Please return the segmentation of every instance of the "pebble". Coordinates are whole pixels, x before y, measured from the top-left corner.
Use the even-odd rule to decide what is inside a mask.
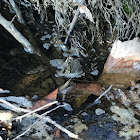
[[[101,115],[105,113],[105,111],[103,109],[99,108],[98,107],[95,111],[96,115]]]

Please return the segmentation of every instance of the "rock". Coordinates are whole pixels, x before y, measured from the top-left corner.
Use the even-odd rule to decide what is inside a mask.
[[[132,40],[127,41],[121,42],[123,41],[118,40],[113,43],[112,49],[105,65],[104,70],[101,77],[99,81],[103,83],[114,85],[131,85],[132,80],[133,81],[136,81],[140,79],[140,40],[139,38],[135,38]]]
[[[11,130],[12,126],[12,124],[13,114],[11,112],[7,111],[0,111],[0,127],[5,128],[8,130]]]
[[[98,108],[95,110],[96,115],[101,115],[105,113],[106,112],[102,109]]]
[[[73,119],[75,124],[74,125],[75,133],[78,134],[82,133],[83,130],[88,130],[88,128],[84,123],[83,124],[79,118],[75,118]]]
[[[128,109],[120,107],[116,105],[114,105],[110,107],[110,110],[115,114],[112,116],[113,120],[117,121],[125,126],[120,129],[119,130],[119,136],[121,137],[125,137],[126,140],[129,140],[133,138],[131,137],[135,137],[140,135],[140,131],[139,133],[140,127],[139,121],[135,116],[135,114],[133,109],[129,108]]]
[[[73,110],[70,104],[63,102],[63,106],[64,104],[63,108],[68,111],[73,111]]]

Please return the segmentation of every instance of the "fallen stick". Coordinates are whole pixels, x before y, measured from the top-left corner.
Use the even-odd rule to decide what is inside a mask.
[[[65,128],[58,124],[50,118],[47,116],[48,117],[43,117],[42,119],[42,116],[35,113],[33,113],[33,115],[48,122],[52,124],[59,129],[64,132],[70,137],[76,139],[78,139],[78,135],[75,134],[66,129]],[[0,99],[0,103],[1,102],[13,108],[14,111],[16,112],[20,111],[21,112],[31,112],[31,110],[20,108],[15,106],[8,102],[4,100]]]
[[[42,118],[40,118],[33,123],[28,129],[21,134],[15,137],[13,140],[15,140],[26,134],[29,130],[30,132],[30,129],[38,122],[36,121],[40,121],[44,116],[53,111],[60,107],[66,106],[64,105],[60,105],[56,107],[42,114],[41,113]],[[17,119],[16,117],[15,121]]]
[[[35,124],[37,121],[35,121],[28,129],[21,134],[15,137],[13,140],[15,140],[26,134]]]
[[[19,119],[20,120],[25,117],[39,111],[45,108],[53,105],[53,104],[57,104],[58,102],[59,101],[54,101],[52,102],[47,104],[36,109],[25,114],[14,119],[17,119],[15,120]]]
[[[42,116],[43,115],[44,116],[53,111],[61,107],[67,106],[65,105],[60,105],[56,107],[40,115]]]
[[[35,49],[25,37],[17,30],[13,24],[13,22],[12,24],[9,20],[8,22],[0,13],[0,23],[13,37],[19,42],[23,45],[25,51],[32,54],[36,54],[40,56],[41,56],[39,52]]]
[[[26,113],[30,111],[31,110],[29,110],[22,108],[17,107],[6,101],[2,99],[0,99],[0,103],[1,102],[7,105],[8,106],[9,106],[14,110],[12,111],[19,112],[26,112]]]
[[[96,105],[100,99],[111,90],[112,86],[112,84],[108,89],[99,96],[94,102]]]
[[[112,84],[108,89],[99,96],[94,102],[89,105],[84,109],[81,110],[78,114],[86,110],[99,102],[100,99],[111,90],[112,86]]]
[[[24,23],[24,19],[23,18],[20,10],[16,4],[14,0],[9,0],[10,3],[17,16],[19,21],[21,22],[19,23]]]
[[[69,31],[68,29],[67,35],[65,39],[64,45],[65,44],[67,44],[68,38],[74,27],[77,21],[79,13],[80,13],[80,10],[79,9],[82,4],[84,4],[85,0],[82,0],[80,4],[78,6],[77,10],[71,23],[70,24]]]

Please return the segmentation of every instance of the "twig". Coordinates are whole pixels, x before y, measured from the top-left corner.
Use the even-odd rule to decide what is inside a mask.
[[[17,16],[19,21],[21,22],[19,23],[24,23],[24,19],[23,18],[20,10],[16,4],[14,0],[9,0],[10,3]]]
[[[95,104],[106,94],[111,90],[112,86],[112,84],[108,89],[99,96],[94,102]]]
[[[76,139],[78,139],[78,135],[75,134],[66,129],[51,119],[51,118],[47,116],[42,118],[42,116],[35,113],[33,113],[33,115],[48,122],[52,124],[59,129],[64,132],[70,137]]]
[[[58,102],[59,101],[56,101],[49,103],[36,109],[25,114],[14,119],[17,120],[19,119],[20,120],[25,117],[36,112],[41,110],[45,108],[53,105],[53,104],[57,104]]]
[[[58,124],[50,118],[48,116],[43,118],[42,117],[42,116],[35,113],[33,113],[33,115],[48,122],[52,124],[59,129],[64,132],[70,137],[76,139],[78,139],[78,135],[75,134],[66,129],[60,125]],[[31,112],[31,110],[20,108],[15,106],[8,102],[4,100],[0,99],[0,103],[1,102],[13,108],[14,111],[16,112],[20,111],[21,112]]]
[[[109,92],[112,87],[112,85],[104,92],[92,103],[85,108],[85,109],[80,111],[79,113],[84,112],[82,111],[86,110],[94,105],[98,103],[98,102],[103,96]]]
[[[67,44],[68,38],[74,27],[77,21],[78,17],[80,10],[79,12],[80,5],[84,4],[85,0],[82,0],[80,4],[78,6],[77,10],[71,23],[70,24],[69,31],[68,29],[67,35],[65,39],[64,45],[65,44]]]
[[[0,13],[0,23],[13,37],[23,45],[25,51],[31,53],[32,54],[36,54],[40,56],[41,56],[39,52],[39,51],[36,50],[36,48],[34,48],[26,38],[15,28],[14,24],[9,21],[7,21]]]
[[[15,15],[10,22],[13,23],[13,22],[17,16],[18,15]]]
[[[21,134],[14,138],[13,140],[15,140],[26,134],[37,122],[36,120],[28,129]]]
[[[11,106],[9,107],[13,108],[13,111],[18,112],[27,112],[31,111],[23,108],[21,108],[17,107],[6,101],[2,99],[0,99],[0,103],[1,102],[7,105],[7,106]]]
[[[24,135],[29,131],[30,131],[31,128],[39,121],[46,115],[51,112],[57,109],[58,108],[65,106],[66,105],[60,105],[56,107],[42,114],[41,113],[42,118],[37,119],[27,130],[13,139],[14,140],[15,140],[20,137]]]
[[[55,110],[61,107],[67,106],[65,105],[60,105],[56,107],[40,115],[46,116],[44,115],[46,115]]]
[[[66,129],[60,125],[58,124],[50,118],[48,116],[43,119],[52,124],[59,129],[64,132],[70,137],[76,139],[78,139],[78,135],[75,134]],[[38,115],[37,113],[37,116],[38,117],[41,117],[39,116]]]

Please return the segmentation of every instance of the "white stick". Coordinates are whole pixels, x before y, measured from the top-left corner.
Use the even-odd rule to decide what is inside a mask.
[[[54,121],[49,117],[47,116],[48,117],[44,117],[43,119],[52,124],[59,129],[64,132],[70,137],[76,139],[78,139],[78,135],[75,134],[66,129]],[[39,118],[41,117],[41,116],[37,114],[34,115]]]
[[[99,96],[94,102],[95,103],[97,103],[103,96],[109,92],[112,87],[112,84],[108,89]]]
[[[32,53],[39,55],[40,57],[39,51],[38,53],[35,49],[25,37],[14,27],[13,22],[12,24],[9,20],[8,22],[0,13],[0,23],[8,32],[12,34],[15,39],[23,45],[25,51],[30,52],[28,53],[34,54]]]
[[[45,108],[53,105],[53,104],[57,104],[58,102],[59,101],[56,101],[49,103],[36,109],[25,114],[14,119],[18,120],[19,119],[20,120],[25,117],[36,112],[41,110]]]
[[[21,134],[14,138],[13,140],[15,140],[26,134],[35,124],[37,121],[35,121],[28,129]]]
[[[42,114],[41,113],[42,118],[40,118],[33,123],[28,129],[21,134],[15,137],[13,140],[15,140],[24,135],[29,131],[30,131],[30,129],[38,122],[36,121],[40,121],[44,116],[53,111],[57,109],[58,108],[65,106],[66,105],[60,105],[56,107]]]
[[[14,0],[9,0],[10,3],[17,16],[19,21],[22,23],[24,23],[24,22],[21,12],[16,4]]]
[[[35,113],[33,113],[33,115],[48,122],[52,124],[56,127],[60,129],[60,130],[64,132],[70,137],[76,139],[78,138],[78,135],[75,134],[66,129],[60,125],[58,124],[50,118],[48,117],[43,117],[42,119],[42,116]],[[0,99],[0,102],[4,103],[9,106],[13,108],[15,112],[21,111],[22,112],[31,112],[31,110],[29,110],[17,107],[8,102],[4,100]]]
[[[0,103],[1,102],[11,107],[12,109],[13,107],[13,111],[18,112],[29,112],[30,110],[25,109],[17,107],[6,101],[2,99],[0,99]]]
[[[40,115],[43,116],[44,116],[53,111],[61,107],[67,106],[65,105],[60,105],[56,107]]]
[[[65,44],[67,44],[68,38],[74,27],[77,21],[79,13],[81,12],[79,11],[80,5],[84,4],[85,0],[82,0],[78,7],[73,19],[71,23],[70,24],[69,31],[68,29],[67,35],[65,39],[64,45]]]
[[[92,103],[84,109],[84,110],[89,108],[94,105],[98,103],[98,102],[103,96],[109,92],[112,87],[112,85],[104,92]],[[81,113],[83,110],[80,111],[80,112]]]

